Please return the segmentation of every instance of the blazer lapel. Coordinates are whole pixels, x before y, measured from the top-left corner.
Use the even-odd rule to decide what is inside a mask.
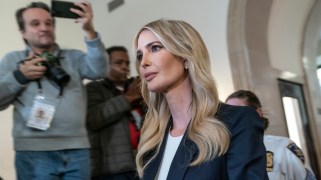
[[[179,180],[184,179],[184,177],[188,168],[189,168],[189,164],[194,160],[197,154],[197,147],[195,143],[190,140],[187,136],[187,133],[185,133],[183,138],[177,150],[171,165],[167,178],[169,180],[173,179],[174,180]]]
[[[190,163],[194,160],[197,155],[198,150],[196,144],[190,140],[187,136],[187,132],[185,132],[184,136],[176,152],[170,168],[168,173],[167,180],[179,180],[184,179],[185,174],[188,168]],[[166,128],[166,130],[163,138],[164,138],[163,142],[160,148],[159,152],[155,158],[148,166],[145,171],[144,178],[142,179],[150,180],[155,179],[161,164],[167,140],[167,136],[169,132],[170,128],[172,124],[172,120],[171,118]]]
[[[167,125],[163,139],[163,141],[160,148],[158,153],[154,160],[150,162],[150,163],[146,169],[145,171],[144,178],[142,179],[150,180],[155,179],[156,176],[160,167],[162,160],[163,155],[164,153],[165,147],[167,140],[167,135],[172,124],[172,119],[170,119]],[[152,156],[156,151],[152,153],[151,152]]]

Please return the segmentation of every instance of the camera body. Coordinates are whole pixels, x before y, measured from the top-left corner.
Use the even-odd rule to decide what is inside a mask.
[[[44,61],[40,63],[40,65],[45,66],[47,69],[45,73],[45,76],[50,80],[55,83],[55,85],[59,86],[60,87],[66,86],[70,80],[70,77],[65,71],[59,64],[59,58],[52,55],[46,52],[45,52],[40,55],[37,56],[40,57],[47,59],[47,61]]]

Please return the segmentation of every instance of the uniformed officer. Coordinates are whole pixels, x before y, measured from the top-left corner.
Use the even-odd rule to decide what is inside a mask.
[[[312,172],[305,164],[305,160],[304,155],[300,148],[290,139],[286,137],[277,136],[269,135],[264,135],[264,144],[266,148],[267,158],[267,169],[268,175],[270,180],[289,179],[299,180],[310,179],[315,179],[315,178]]]

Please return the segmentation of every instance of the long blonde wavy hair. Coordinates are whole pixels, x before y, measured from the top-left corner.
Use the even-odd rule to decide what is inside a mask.
[[[208,51],[199,33],[189,24],[183,21],[160,19],[149,23],[139,30],[134,39],[133,48],[136,53],[137,47],[138,39],[142,31],[147,30],[151,31],[160,41],[169,52],[188,61],[188,75],[190,79],[192,87],[192,101],[190,105],[190,110],[192,118],[187,130],[187,137],[191,139],[197,146],[199,151],[198,157],[189,165],[193,166],[198,165],[213,158],[224,154],[228,150],[230,139],[230,134],[224,123],[214,118],[214,114],[218,111],[219,100],[216,85],[211,73],[211,66]],[[162,93],[149,92],[146,82],[142,79],[141,86],[142,95],[148,107],[148,111],[145,117],[144,124],[141,130],[141,136],[136,159],[136,163],[139,176],[142,177],[145,169],[148,165],[156,156],[163,141],[165,130],[171,115],[166,99]],[[139,61],[136,61],[136,68],[139,69]],[[146,157],[151,152],[155,153],[150,157]]]

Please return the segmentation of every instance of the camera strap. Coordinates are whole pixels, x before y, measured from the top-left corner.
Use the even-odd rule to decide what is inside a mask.
[[[59,92],[58,97],[61,97],[63,94],[64,87],[63,86],[59,86]],[[35,80],[37,81],[38,88],[41,92],[42,90],[42,85],[40,81],[40,79]]]
[[[62,58],[61,53],[62,55],[62,50],[59,49],[58,51],[57,58],[58,56],[57,60],[57,64],[60,66],[61,66],[60,59]],[[59,86],[59,92],[58,97],[61,97],[63,94],[64,87],[63,86]],[[44,90],[42,89],[42,85],[40,81],[40,79],[35,80],[37,81],[37,85],[39,90],[40,91]],[[25,52],[25,56],[28,57],[29,53],[29,50],[26,50]]]

